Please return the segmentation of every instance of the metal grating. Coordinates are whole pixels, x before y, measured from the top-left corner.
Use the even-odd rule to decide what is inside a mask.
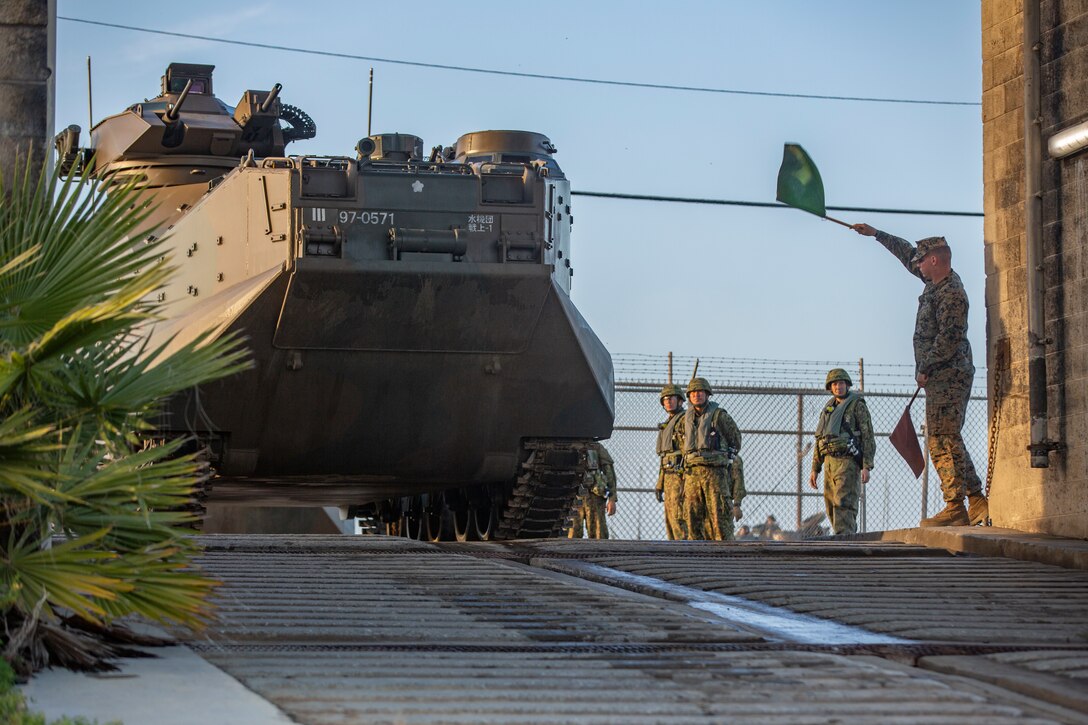
[[[261,654],[343,652],[459,653],[480,655],[506,653],[537,654],[648,654],[738,652],[811,652],[851,656],[870,655],[900,659],[932,656],[975,655],[980,656],[1013,653],[1036,653],[1041,651],[1038,646],[1018,645],[979,645],[948,643],[922,643],[901,645],[871,644],[829,645],[765,642],[749,643],[661,644],[652,643],[634,644],[573,643],[512,645],[430,644],[374,644],[189,642],[186,646],[200,653],[257,653]],[[1065,652],[1082,657],[1088,655],[1088,647],[1076,645],[1060,646],[1047,645],[1046,652]]]

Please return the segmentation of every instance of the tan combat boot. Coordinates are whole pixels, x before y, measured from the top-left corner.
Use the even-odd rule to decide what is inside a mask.
[[[946,506],[944,510],[931,517],[921,520],[919,526],[924,527],[961,526],[966,526],[970,525],[970,519],[966,509],[962,501],[956,502],[949,502]]]
[[[968,515],[971,526],[981,524],[988,525],[989,516],[988,511],[988,499],[981,491],[980,492],[968,495]]]

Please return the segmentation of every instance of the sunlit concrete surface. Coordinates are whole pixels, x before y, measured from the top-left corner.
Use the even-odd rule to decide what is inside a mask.
[[[97,719],[100,725],[118,720],[127,725],[227,725],[288,724],[294,722],[273,705],[241,684],[234,678],[182,646],[149,649],[156,657],[123,659],[119,671],[87,675],[53,668],[36,675],[21,688],[32,710],[43,713],[48,721],[65,716]]]

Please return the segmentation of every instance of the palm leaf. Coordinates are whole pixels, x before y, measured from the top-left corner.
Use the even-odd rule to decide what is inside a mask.
[[[131,239],[143,236],[138,230],[148,217],[147,206],[139,203],[138,189],[131,185],[114,187],[107,196],[103,184],[86,179],[65,181],[52,187],[59,196],[53,204],[47,203],[42,194],[26,189],[11,195],[11,202],[0,209],[0,250],[7,259],[38,245],[43,252],[10,277],[7,293],[8,303],[19,307],[18,320],[7,320],[4,331],[16,342],[26,344],[49,329],[73,309],[107,299],[124,286],[128,278],[153,265],[161,256],[160,243],[136,244]]]
[[[51,477],[43,474],[43,463],[60,445],[55,438],[56,429],[53,425],[35,423],[35,410],[28,407],[14,412],[0,421],[0,498],[19,494],[40,504],[47,504],[57,498],[57,493],[51,484]]]
[[[131,448],[140,433],[149,429],[163,397],[239,371],[249,365],[240,339],[204,337],[167,356],[165,347],[149,349],[143,341],[147,327],[158,318],[153,292],[167,282],[170,271],[161,243],[143,229],[151,213],[137,185],[53,176],[34,179],[28,169],[10,189],[0,190],[0,517],[0,620],[35,624],[40,613],[60,628],[59,610],[106,625],[117,617],[136,612],[154,620],[200,626],[212,613],[207,598],[215,583],[192,568],[191,559],[197,548],[186,527],[194,518],[185,510],[195,485],[206,473],[206,466],[191,456],[179,455],[181,440],[143,450]],[[64,535],[64,540],[47,547],[53,531]],[[43,640],[21,652],[40,652]]]
[[[146,406],[151,401],[164,398],[203,383],[226,377],[252,367],[248,351],[240,337],[229,335],[213,341],[209,335],[204,335],[168,355],[163,352],[173,341],[169,340],[161,346],[117,365],[115,383],[104,400],[112,406],[131,409]]]
[[[31,611],[38,602],[44,601],[46,614],[54,617],[57,606],[67,609],[80,616],[97,622],[106,613],[101,601],[116,599],[119,593],[131,589],[131,584],[104,573],[104,564],[117,556],[114,552],[89,547],[105,536],[108,530],[104,529],[78,538],[74,538],[44,550],[33,537],[6,548],[0,561],[0,582],[8,584],[17,595],[17,606],[25,612]]]
[[[0,315],[11,311],[15,307],[15,303],[10,300],[9,288],[11,284],[11,279],[21,268],[30,264],[41,249],[40,245],[36,245],[17,254],[13,257],[0,265]],[[6,324],[5,316],[0,316],[0,327]]]

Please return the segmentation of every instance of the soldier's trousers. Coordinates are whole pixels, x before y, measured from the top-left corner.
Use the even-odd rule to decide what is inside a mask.
[[[684,476],[684,516],[692,539],[721,540],[734,540],[732,512],[732,502],[728,496],[731,486],[727,467],[697,466],[686,468]]]
[[[944,501],[949,502],[961,502],[966,495],[982,492],[983,487],[963,440],[961,432],[973,381],[973,370],[946,369],[939,371],[929,378],[926,385],[926,420],[927,442],[931,460],[940,478]]]
[[[572,526],[568,533],[568,538],[582,538],[584,533],[587,538],[596,539],[609,539],[606,511],[606,499],[595,494],[588,493],[581,498],[581,503],[575,514]]]
[[[860,477],[860,467],[852,456],[836,457],[830,455],[825,457],[823,463],[825,508],[832,531],[836,535],[857,533],[857,519],[861,486]]]
[[[665,471],[662,473],[664,490],[664,501],[666,532],[668,540],[685,540],[690,538],[683,508],[684,504],[684,478],[680,473]]]

